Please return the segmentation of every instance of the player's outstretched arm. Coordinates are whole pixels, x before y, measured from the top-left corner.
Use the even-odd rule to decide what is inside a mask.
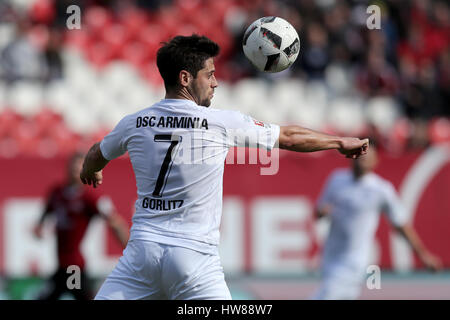
[[[87,154],[84,160],[83,167],[80,176],[81,181],[85,184],[91,185],[95,188],[102,183],[102,169],[106,166],[109,161],[103,157],[102,153],[100,149],[100,143],[95,143],[90,149]]]
[[[417,255],[421,261],[425,266],[427,268],[435,272],[442,269],[442,263],[440,259],[432,254],[426,249],[419,236],[411,225],[407,224],[402,226],[395,227],[395,230],[404,237]]]
[[[355,159],[362,155],[366,154],[369,146],[369,140],[349,137],[339,137],[326,134],[309,129],[294,125],[294,126],[280,126],[279,146],[280,148],[298,152],[312,152],[331,149],[337,149],[342,154],[349,158]]]
[[[112,230],[115,236],[124,248],[126,247],[129,237],[128,227],[125,221],[118,213],[114,211],[113,213],[105,217],[108,225]]]
[[[45,221],[47,217],[54,213],[54,209],[52,204],[53,202],[52,200],[54,196],[52,191],[52,193],[48,196],[47,201],[47,203],[43,212],[38,222],[34,228],[33,229],[33,233],[35,237],[39,239],[42,238],[42,233]]]
[[[45,220],[49,214],[52,212],[46,209],[41,216],[38,223],[37,224],[33,229],[33,233],[35,237],[39,239],[42,238],[42,233]]]
[[[106,196],[102,196],[97,200],[96,207],[100,215],[106,222],[113,232],[114,235],[124,248],[126,247],[129,237],[128,226],[125,220],[119,213],[110,198]]]

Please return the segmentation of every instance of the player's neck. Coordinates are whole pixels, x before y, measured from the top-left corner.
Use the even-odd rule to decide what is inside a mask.
[[[353,176],[355,180],[359,180],[368,174],[371,171],[359,171],[353,170]]]
[[[167,91],[166,92],[165,99],[181,99],[190,100],[196,103],[197,103],[195,99],[186,88],[182,88],[181,90]]]

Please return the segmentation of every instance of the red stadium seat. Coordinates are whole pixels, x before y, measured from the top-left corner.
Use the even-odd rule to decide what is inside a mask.
[[[28,140],[36,138],[39,134],[39,128],[38,124],[33,121],[33,118],[24,118],[23,120],[19,122],[17,126],[12,130],[12,136],[20,141],[23,140]]]
[[[34,22],[49,25],[54,20],[55,16],[55,14],[54,1],[50,0],[35,0],[31,6],[28,12],[30,19]]]
[[[18,143],[15,139],[8,135],[8,136],[0,137],[0,157],[7,158],[11,158],[16,157],[19,153],[20,152]]]
[[[41,137],[41,143],[49,144],[53,144],[57,146],[58,152],[60,154],[66,155],[71,153],[78,149],[79,145],[80,137],[67,128],[62,121],[54,125],[51,130],[49,130],[45,136]]]
[[[98,35],[112,24],[113,20],[112,13],[108,10],[102,7],[91,7],[87,9],[85,14],[83,17],[83,26],[85,25],[93,35]]]
[[[64,42],[66,46],[78,49],[82,52],[86,52],[91,44],[93,42],[89,32],[85,29],[81,28],[83,29],[76,30],[78,29],[67,31],[69,32],[65,32],[64,37]]]
[[[22,120],[22,116],[16,113],[10,109],[5,109],[4,111],[0,113],[0,138],[8,135],[18,127]]]
[[[44,107],[43,107],[40,112],[35,115],[32,120],[37,126],[37,135],[40,136],[46,135],[48,132],[52,130],[52,128],[59,124],[63,123],[63,119],[61,115],[57,114],[51,110]]]
[[[147,50],[150,58],[156,58],[156,53],[160,46],[160,43],[168,40],[168,35],[167,30],[163,29],[160,25],[156,24],[149,24],[140,31],[139,36],[139,41],[146,46],[146,50]]]
[[[207,3],[209,7],[210,8],[215,11],[223,15],[225,14],[227,10],[234,6],[238,5],[236,0],[223,0],[221,1],[208,1]]]
[[[45,158],[51,158],[57,156],[59,153],[59,147],[56,141],[46,136],[47,137],[42,137],[38,139],[36,139],[35,143],[34,141],[35,145],[32,151],[28,150],[27,153]]]
[[[221,23],[223,23],[226,12],[233,6],[234,6],[234,1],[232,0],[223,0],[219,1],[209,1],[207,2],[210,13],[214,14],[216,20],[217,20]]]
[[[200,33],[198,28],[194,25],[190,24],[180,24],[177,29],[176,34],[179,35],[185,36],[189,36],[195,33],[198,34]]]
[[[175,6],[179,11],[181,16],[193,16],[197,10],[201,9],[202,1],[200,0],[176,0],[174,4]]]
[[[56,140],[58,147],[58,153],[61,155],[69,155],[75,152],[80,150],[80,145],[81,137],[75,134],[72,134],[71,136],[66,139],[62,139]]]
[[[46,26],[42,25],[36,25],[31,28],[28,33],[28,38],[33,45],[40,50],[44,50],[47,45],[49,41],[50,35],[49,30]]]
[[[400,152],[404,150],[405,149],[412,130],[410,122],[406,119],[400,119],[394,124],[390,137],[390,141],[391,149],[395,150],[396,152]]]
[[[130,39],[137,39],[139,36],[141,30],[147,25],[149,18],[145,11],[139,10],[132,8],[133,9],[128,9],[120,13],[119,12],[120,17],[120,21],[126,30],[127,34],[129,35]]]
[[[429,138],[431,143],[434,144],[441,143],[450,142],[450,120],[447,118],[442,117],[440,118],[436,118],[432,120],[429,126]]]
[[[174,7],[166,7],[161,9],[160,13],[155,21],[150,22],[155,22],[163,28],[166,32],[166,37],[165,41],[174,36],[175,36],[178,28],[183,19],[178,9]]]
[[[131,40],[131,35],[125,27],[120,24],[113,24],[104,29],[101,36],[101,40],[106,44],[111,52],[113,57],[118,57],[118,56],[125,46],[126,46],[127,42]]]
[[[135,41],[135,42],[128,43],[128,44],[124,46],[120,55],[121,58],[127,61],[137,67],[138,69],[145,64],[148,60],[150,56],[150,51],[148,50],[148,46],[140,42]]]
[[[100,69],[107,65],[115,56],[116,51],[107,43],[103,43],[102,42],[91,45],[90,47],[89,47],[87,56],[88,56],[89,61],[95,66]]]
[[[215,29],[221,28],[220,20],[218,15],[214,12],[206,7],[207,8],[202,8],[202,9],[195,12],[195,14],[191,17],[189,21],[194,24],[200,30],[201,34],[203,34],[207,31],[211,31]]]
[[[39,137],[30,136],[28,137],[21,137],[20,139],[16,138],[14,139],[17,143],[19,154],[27,156],[46,156],[39,153]]]

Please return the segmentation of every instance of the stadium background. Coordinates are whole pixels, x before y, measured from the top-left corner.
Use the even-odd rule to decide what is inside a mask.
[[[188,35],[195,32],[209,36],[221,45],[222,53],[215,63],[219,84],[212,107],[241,110],[259,120],[281,124],[293,123],[336,134],[366,136],[377,142],[381,149],[381,162],[376,171],[394,183],[419,234],[431,251],[441,257],[446,269],[450,269],[450,163],[449,85],[450,77],[450,52],[449,47],[450,15],[447,1],[347,1],[329,0],[283,1],[207,0],[107,1],[10,0],[0,3],[0,299],[32,299],[56,265],[53,237],[49,225],[43,240],[34,240],[31,231],[41,212],[44,198],[50,186],[64,179],[66,158],[75,150],[84,149],[100,139],[126,114],[147,106],[163,97],[162,83],[155,64],[155,56],[159,43],[176,34]],[[328,227],[327,221],[315,222],[312,215],[314,203],[327,175],[335,168],[347,166],[348,162],[336,153],[298,154],[280,152],[278,175],[260,176],[261,164],[242,164],[227,162],[225,173],[221,255],[227,278],[234,298],[304,299],[315,289],[321,246]],[[382,290],[365,290],[362,298],[415,299],[450,299],[450,274],[445,271],[438,275],[427,274],[405,244],[392,233],[386,221],[382,218],[372,254],[373,262],[382,268]],[[257,18],[269,15],[280,16],[292,23],[299,33],[301,48],[298,60],[289,70],[273,75],[257,73],[243,55],[241,48],[242,35],[248,25]],[[94,221],[83,244],[89,271],[99,285],[117,261],[120,250],[101,221]],[[106,171],[102,192],[109,196],[130,223],[136,189],[129,161],[126,156],[110,164]],[[381,30],[368,30],[366,9],[371,3],[381,7]],[[81,8],[81,30],[68,30],[65,23],[71,14],[65,11],[74,3]]]

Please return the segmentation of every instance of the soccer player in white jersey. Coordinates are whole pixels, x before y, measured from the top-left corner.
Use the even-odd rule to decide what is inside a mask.
[[[331,174],[318,201],[316,212],[318,218],[328,216],[331,220],[330,230],[324,246],[321,264],[321,284],[311,298],[316,299],[338,300],[355,299],[359,297],[368,265],[372,246],[379,221],[380,213],[384,212],[395,230],[405,238],[424,265],[434,271],[441,269],[441,262],[426,249],[414,229],[407,221],[404,209],[392,184],[372,171],[377,163],[377,151],[372,145],[367,154],[353,161],[353,169],[338,169]]]
[[[214,58],[219,52],[218,44],[203,36],[192,35],[187,37],[177,36],[160,48],[157,54],[157,66],[164,81],[166,92],[165,98],[149,107],[123,118],[112,131],[99,143],[93,145],[86,156],[83,169],[80,177],[82,181],[95,187],[102,183],[102,170],[109,161],[125,153],[129,153],[136,179],[138,198],[128,244],[115,268],[107,278],[97,294],[96,299],[230,299],[231,295],[226,284],[218,253],[219,231],[222,208],[222,187],[224,163],[229,148],[236,146],[245,146],[246,141],[261,148],[270,149],[277,147],[300,152],[310,152],[329,149],[336,149],[348,158],[356,158],[367,152],[368,139],[334,137],[297,126],[280,126],[273,124],[264,124],[238,112],[209,108],[215,90],[218,85],[215,76]]]

